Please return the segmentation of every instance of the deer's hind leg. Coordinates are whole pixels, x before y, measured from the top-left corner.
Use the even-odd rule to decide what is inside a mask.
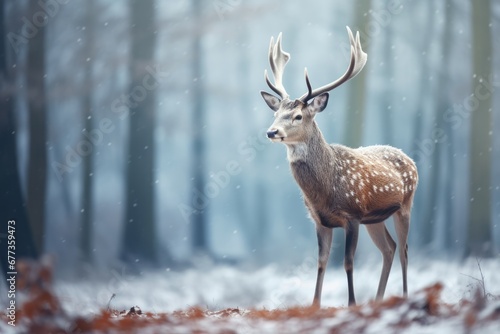
[[[408,237],[410,222],[410,210],[403,210],[401,209],[394,214],[394,220],[395,228],[398,240],[399,254],[402,269],[403,287],[403,295],[406,297],[408,293],[407,280],[408,253]]]
[[[383,264],[380,278],[376,296],[376,300],[380,300],[383,298],[387,284],[388,279],[391,269],[396,248],[396,244],[389,233],[386,227],[384,222],[373,224],[369,224],[365,225],[370,236],[376,246],[382,254],[383,258]]]

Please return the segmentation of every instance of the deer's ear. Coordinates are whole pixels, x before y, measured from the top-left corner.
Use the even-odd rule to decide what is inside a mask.
[[[261,94],[263,98],[266,103],[273,111],[277,111],[279,108],[281,101],[280,99],[266,92],[262,91],[261,90]]]
[[[308,106],[308,110],[312,113],[318,113],[322,111],[326,108],[328,101],[329,97],[329,93],[324,93],[316,97],[310,102]]]

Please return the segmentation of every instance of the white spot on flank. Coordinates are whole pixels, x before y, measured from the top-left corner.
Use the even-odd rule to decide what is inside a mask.
[[[407,173],[405,171],[403,174],[403,177],[407,178],[405,177],[407,177]]]
[[[373,189],[376,194],[377,191],[377,186],[375,185],[373,185]]]
[[[389,189],[389,188],[386,184],[384,187],[387,192]]]
[[[351,185],[354,185],[354,180],[352,178],[350,181]]]
[[[359,205],[360,202],[358,198],[355,199],[356,203],[358,203]]]
[[[354,191],[351,191],[350,194],[352,196],[354,196]]]
[[[349,193],[346,193],[346,197],[349,198]]]

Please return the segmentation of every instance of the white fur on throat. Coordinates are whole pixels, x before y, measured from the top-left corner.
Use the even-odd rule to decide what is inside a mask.
[[[290,163],[301,160],[306,161],[308,152],[308,148],[306,143],[297,143],[295,144],[288,144],[286,145],[287,149],[287,158]]]

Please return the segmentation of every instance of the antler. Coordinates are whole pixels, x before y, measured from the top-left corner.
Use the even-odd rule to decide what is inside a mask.
[[[275,86],[271,83],[268,77],[267,70],[265,70],[265,79],[270,88],[276,93],[283,99],[288,98],[289,96],[286,91],[284,87],[282,82],[283,72],[286,65],[290,58],[290,54],[282,50],[281,45],[281,41],[282,33],[280,33],[275,44],[274,43],[274,39],[272,36],[271,38],[269,50],[269,59],[270,65],[274,76],[275,82]]]
[[[352,32],[349,27],[346,26],[348,33],[350,41],[350,63],[348,68],[344,75],[335,81],[314,90],[312,90],[310,82],[307,71],[307,67],[305,70],[305,78],[308,92],[300,97],[300,101],[304,103],[323,93],[330,91],[344,83],[354,77],[362,70],[366,63],[367,59],[367,54],[363,51],[360,43],[359,32],[356,33],[356,38],[354,38]]]

